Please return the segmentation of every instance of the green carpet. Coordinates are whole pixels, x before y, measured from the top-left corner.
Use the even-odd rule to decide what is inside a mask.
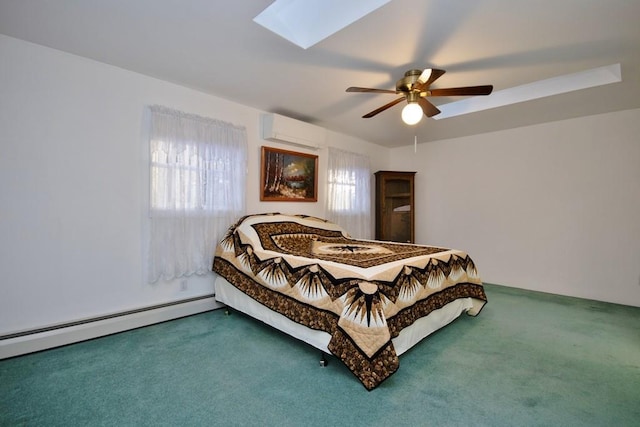
[[[227,316],[219,310],[43,352],[0,361],[0,426],[237,426],[252,425],[281,426],[640,426],[640,308],[617,305],[487,285],[488,304],[476,319],[465,315],[443,330],[427,338],[400,358],[400,370],[371,393],[334,357],[324,369],[319,366],[319,351],[238,313]]]

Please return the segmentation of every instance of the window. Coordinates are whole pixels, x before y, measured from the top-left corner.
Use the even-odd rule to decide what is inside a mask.
[[[155,282],[161,278],[167,280],[193,274],[207,274],[211,269],[215,247],[229,226],[245,213],[247,145],[246,129],[224,122],[181,112],[154,105],[150,110],[150,203],[149,282]]]
[[[359,238],[371,238],[371,200],[370,187],[371,175],[368,156],[348,152],[329,147],[328,156],[326,215],[328,219],[342,226],[353,236]]]
[[[225,198],[225,189],[234,185],[231,181],[233,174],[229,173],[237,162],[233,159],[242,156],[240,147],[230,147],[228,152],[211,153],[211,147],[199,147],[196,143],[184,145],[180,152],[173,153],[161,140],[151,140],[151,199],[150,204],[152,212],[156,214],[170,213],[172,211],[183,211],[187,213],[200,214],[220,213],[230,210],[243,203],[243,199],[234,200],[230,205]],[[242,191],[234,194],[242,195]]]
[[[329,201],[328,209],[334,212],[347,214],[351,212],[355,213],[361,207],[357,205],[356,198],[356,172],[352,170],[335,169],[329,171],[328,183],[329,191],[333,196]]]

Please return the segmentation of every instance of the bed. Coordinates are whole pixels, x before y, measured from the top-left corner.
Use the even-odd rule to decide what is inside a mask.
[[[270,213],[245,216],[232,225],[216,248],[212,270],[217,274],[215,285],[216,300],[266,323],[341,360],[368,390],[372,390],[397,371],[401,355],[425,337],[448,324],[464,313],[477,316],[487,300],[476,266],[466,253],[459,250],[410,244],[354,239],[338,225],[312,216]]]

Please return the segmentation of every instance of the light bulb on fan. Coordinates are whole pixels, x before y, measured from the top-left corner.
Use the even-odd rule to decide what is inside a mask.
[[[409,125],[414,125],[421,121],[423,113],[423,111],[419,104],[413,102],[409,102],[403,109],[401,114],[403,122]]]

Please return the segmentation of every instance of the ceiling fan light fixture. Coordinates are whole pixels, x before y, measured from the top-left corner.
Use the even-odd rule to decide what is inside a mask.
[[[422,118],[423,111],[419,104],[415,102],[409,102],[403,109],[401,114],[403,122],[408,125],[414,125],[420,122]]]
[[[432,89],[431,85],[444,74],[446,70],[428,68],[423,70],[413,69],[406,71],[403,77],[397,81],[395,91],[391,90],[352,86],[346,89],[347,92],[401,94],[402,96],[362,116],[368,119],[406,100],[407,104],[403,109],[401,116],[404,123],[408,125],[414,125],[420,122],[423,115],[430,118],[440,114],[441,110],[427,99],[428,97],[441,96],[465,96],[488,95],[494,90],[492,85],[471,86],[461,87]]]

